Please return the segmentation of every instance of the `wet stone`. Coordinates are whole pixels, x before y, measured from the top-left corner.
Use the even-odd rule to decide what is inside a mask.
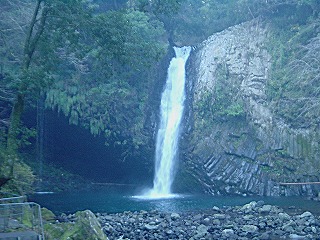
[[[300,218],[306,218],[313,217],[313,216],[310,212],[306,211],[308,212],[305,212],[298,216]]]
[[[180,218],[180,215],[177,213],[172,213],[171,215],[171,219],[174,220],[176,220]]]
[[[142,211],[134,213],[130,212],[113,214],[107,214],[101,213],[97,215],[103,231],[109,239],[196,239],[194,240],[205,239],[255,239],[259,240],[268,239],[319,239],[320,227],[320,217],[304,211],[302,214],[290,215],[279,208],[274,206],[269,207],[265,207],[265,211],[262,215],[261,209],[266,205],[261,203],[259,207],[257,203],[250,203],[243,206],[217,209],[212,208],[203,212],[179,212],[167,213]],[[75,216],[71,216],[66,220],[71,221]]]
[[[253,225],[245,225],[242,227],[242,231],[249,233],[254,233],[259,231],[257,230],[259,230],[257,226]]]
[[[146,228],[144,229],[149,231],[158,229],[158,226],[149,224],[145,224],[144,228]]]
[[[226,215],[224,214],[215,214],[214,213],[213,218],[217,219],[222,220],[226,218]]]
[[[212,222],[213,225],[220,225],[221,223],[219,219],[214,219]]]
[[[295,234],[290,234],[289,237],[289,239],[299,240],[298,239],[300,240],[305,239],[308,239],[306,237],[301,235]]]
[[[234,235],[234,230],[230,229],[224,229],[222,232],[222,236],[225,237],[229,237]]]
[[[203,224],[207,226],[208,226],[212,223],[211,222],[210,218],[205,218],[200,222]]]
[[[263,213],[267,213],[271,211],[272,207],[271,205],[263,205],[259,210],[259,212]]]

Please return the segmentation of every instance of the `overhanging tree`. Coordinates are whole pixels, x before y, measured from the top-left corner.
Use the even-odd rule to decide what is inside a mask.
[[[93,135],[105,135],[107,145],[118,145],[123,154],[123,159],[132,154],[135,150],[146,143],[146,138],[143,133],[147,101],[154,79],[150,74],[151,70],[167,50],[167,43],[164,37],[164,28],[162,23],[149,17],[145,13],[131,9],[116,12],[112,11],[96,15],[93,20],[90,42],[91,49],[87,56],[87,72],[73,74],[68,82],[61,78],[48,93],[46,101],[47,106],[62,112],[68,117],[70,123],[80,125],[90,130]]]
[[[15,95],[12,105],[8,104],[6,106],[12,106],[8,127],[6,133],[6,143],[0,157],[1,175],[8,174],[8,165],[11,165],[10,175],[13,176],[13,170],[15,165],[20,162],[17,153],[22,141],[21,137],[22,133],[21,122],[21,118],[26,101],[37,99],[40,93],[46,89],[54,80],[56,75],[63,74],[59,63],[62,63],[61,51],[70,55],[74,51],[81,48],[76,47],[81,37],[81,31],[86,28],[81,26],[89,19],[90,15],[87,7],[83,1],[79,0],[60,1],[56,0],[38,0],[32,3],[22,0],[15,0],[11,1],[7,0],[1,7],[3,17],[0,23],[1,40],[3,44],[1,48],[1,77],[6,83],[6,85]],[[17,41],[12,43],[13,35]],[[79,53],[77,58],[81,57]]]

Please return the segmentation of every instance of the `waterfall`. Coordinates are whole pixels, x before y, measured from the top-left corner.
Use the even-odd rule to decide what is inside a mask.
[[[44,123],[45,115],[44,97],[42,94],[39,99],[37,101],[37,125],[36,150],[38,165],[39,167],[38,172],[38,176],[39,180],[37,186],[38,190],[41,190],[42,186],[41,182],[43,177],[43,172],[44,152]]]
[[[165,89],[162,94],[160,110],[160,123],[157,135],[156,143],[155,162],[155,173],[153,185],[153,188],[147,195],[152,198],[163,198],[171,196],[171,187],[174,177],[174,168],[177,156],[180,130],[180,125],[183,114],[185,95],[185,65],[191,51],[191,47],[183,47],[181,48],[173,47],[176,55],[171,61],[169,66]]]

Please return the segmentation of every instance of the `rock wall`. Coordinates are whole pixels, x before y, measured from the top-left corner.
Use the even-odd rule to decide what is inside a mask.
[[[259,20],[253,20],[230,28],[215,34],[196,48],[190,58],[189,69],[189,95],[190,111],[187,117],[188,131],[184,140],[184,162],[188,170],[201,184],[206,191],[215,194],[255,194],[268,196],[289,195],[317,195],[320,189],[318,185],[283,186],[280,182],[300,182],[319,181],[320,177],[319,143],[320,139],[319,127],[294,129],[273,111],[274,101],[269,99],[266,92],[272,66],[271,57],[267,50],[269,32],[266,24],[262,24]]]

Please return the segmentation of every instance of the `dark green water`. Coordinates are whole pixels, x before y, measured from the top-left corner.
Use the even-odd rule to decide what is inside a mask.
[[[80,210],[88,209],[94,212],[100,212],[113,213],[127,211],[152,210],[157,210],[165,212],[200,211],[211,209],[213,206],[222,207],[243,205],[252,201],[257,201],[261,200],[268,204],[273,204],[292,211],[295,206],[295,210],[304,211],[309,211],[318,215],[320,214],[320,202],[317,202],[296,197],[254,197],[224,196],[196,195],[181,194],[174,198],[166,199],[146,199],[136,198],[137,192],[132,188],[120,186],[104,187],[93,190],[74,192],[69,192],[46,194],[36,194],[29,197],[29,201],[34,201],[51,210],[57,214],[62,213],[73,213]]]

